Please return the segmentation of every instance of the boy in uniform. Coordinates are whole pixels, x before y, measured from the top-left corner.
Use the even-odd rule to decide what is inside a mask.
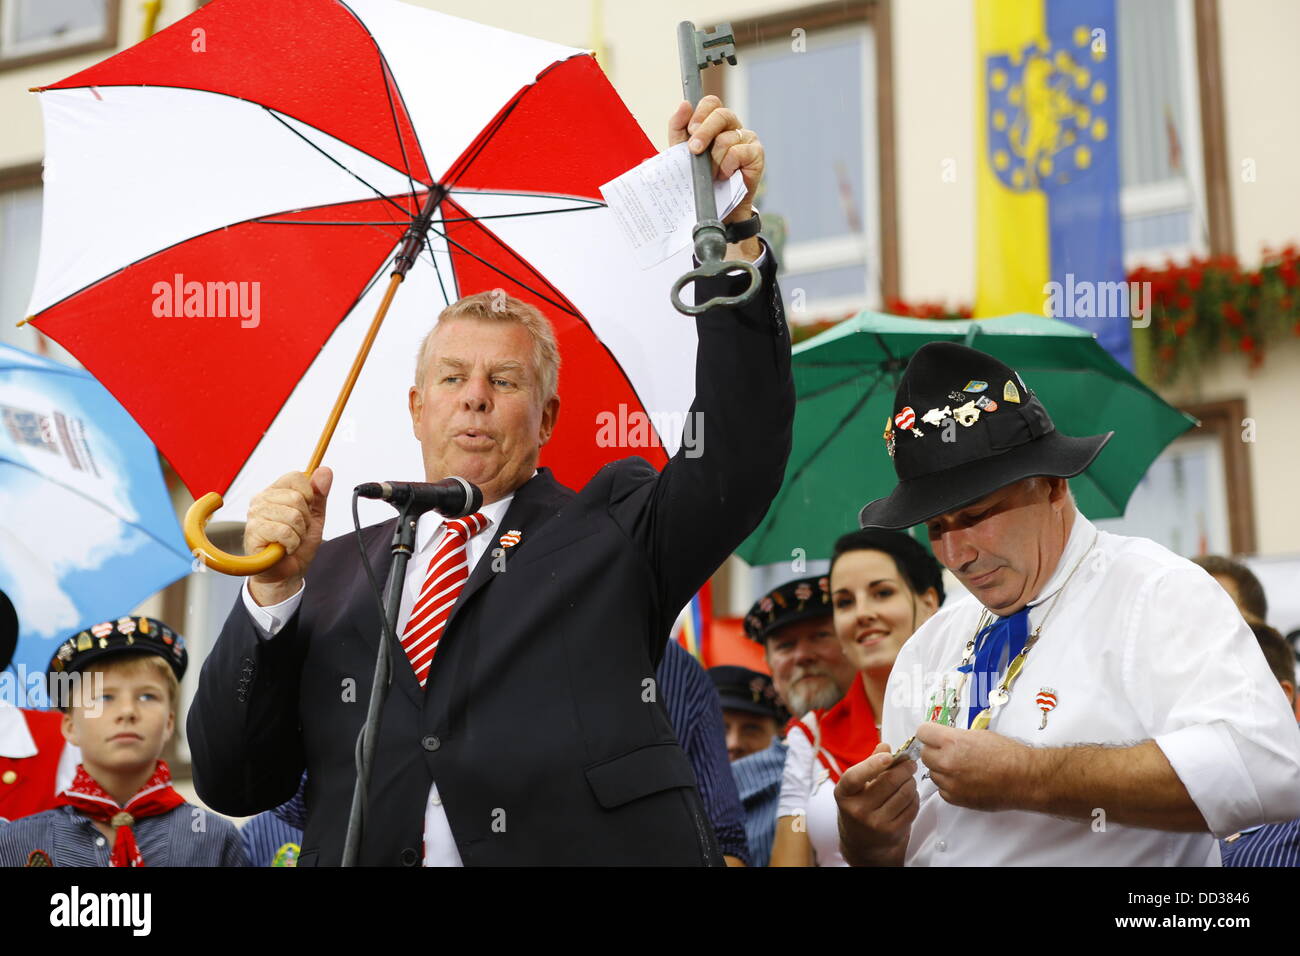
[[[233,823],[188,803],[171,787],[168,766],[159,757],[174,731],[179,685],[187,660],[183,638],[159,621],[144,617],[126,617],[85,630],[61,645],[50,663],[50,698],[63,711],[62,736],[81,749],[82,759],[71,786],[61,792],[55,808],[0,827],[0,866],[246,866],[243,846]]]

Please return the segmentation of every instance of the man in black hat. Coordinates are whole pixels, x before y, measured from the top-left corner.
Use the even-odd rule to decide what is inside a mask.
[[[834,630],[828,578],[822,575],[788,581],[757,600],[742,622],[747,637],[763,646],[771,676],[771,689],[789,713],[800,717],[811,710],[828,708],[837,703],[853,679],[855,669],[845,657]],[[731,764],[745,812],[751,859],[755,866],[767,866],[771,854],[786,754],[785,742],[777,735],[766,748],[737,759]],[[759,689],[759,697],[766,697],[766,688]]]
[[[1219,837],[1254,824],[1300,817],[1300,734],[1245,623],[1230,600],[1199,568],[1151,541],[1103,533],[1077,512],[1066,480],[1087,469],[1114,433],[1086,438],[1063,437],[1021,375],[992,357],[961,345],[934,342],[917,351],[902,378],[885,440],[900,482],[892,494],[862,508],[863,527],[903,528],[925,523],[936,555],[974,597],[949,603],[901,649],[887,688],[881,744],[876,754],[847,771],[836,788],[844,855],[853,864],[1036,865],[1219,865]]]
[[[769,675],[738,666],[723,665],[710,668],[708,673],[718,693],[722,708],[728,758],[733,762],[751,754],[767,749],[781,733],[784,723],[788,720]]]

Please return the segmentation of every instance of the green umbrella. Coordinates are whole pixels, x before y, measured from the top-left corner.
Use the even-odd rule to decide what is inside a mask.
[[[797,398],[793,446],[782,487],[761,524],[736,552],[751,565],[829,557],[835,538],[858,527],[857,512],[866,502],[890,494],[897,482],[882,436],[901,373],[914,352],[929,341],[954,341],[983,350],[1015,369],[1044,404],[1058,429],[1068,436],[1086,436],[1113,430],[1115,435],[1090,468],[1070,481],[1080,510],[1090,518],[1122,517],[1128,499],[1154,459],[1174,438],[1198,424],[1195,419],[1173,408],[1113,359],[1089,332],[1059,320],[1028,314],[976,320],[926,320],[864,312],[793,348],[793,372]]]

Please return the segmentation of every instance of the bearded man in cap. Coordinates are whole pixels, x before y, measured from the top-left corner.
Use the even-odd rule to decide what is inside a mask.
[[[931,343],[916,352],[901,380],[886,442],[900,480],[893,494],[865,505],[859,519],[863,527],[905,528],[924,523],[936,556],[973,595],[949,603],[903,646],[887,686],[880,747],[844,774],[836,789],[843,854],[854,865],[1219,865],[1218,838],[1256,824],[1300,817],[1300,735],[1250,631],[1229,597],[1196,566],[1151,541],[1101,532],[1077,511],[1066,480],[1088,468],[1114,433],[1078,439],[1057,433],[1047,411],[1017,373],[985,353],[950,343]]]

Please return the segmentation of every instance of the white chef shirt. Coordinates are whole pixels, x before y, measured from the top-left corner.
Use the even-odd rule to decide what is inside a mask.
[[[906,853],[907,865],[1220,865],[1217,838],[1256,824],[1300,818],[1300,732],[1252,634],[1230,597],[1203,570],[1150,540],[1104,533],[1078,514],[1057,571],[1030,608],[1030,632],[1050,615],[1006,703],[988,729],[1039,748],[1092,743],[1125,747],[1150,739],[1156,741],[1214,834],[1176,832],[1125,826],[1105,819],[1103,807],[1089,821],[1067,820],[1029,811],[986,812],[956,807],[945,802],[918,760],[919,806]],[[927,716],[929,702],[975,633],[983,608],[972,596],[948,605],[921,627],[901,649],[887,685],[881,738],[897,749]],[[964,688],[956,726],[967,727],[973,675]],[[1054,691],[1057,703],[1044,720],[1036,700],[1042,690]]]
[[[396,631],[399,637],[403,633],[413,605],[424,582],[429,563],[442,536],[446,520],[435,512],[427,512],[418,520],[415,551],[408,564]],[[437,787],[435,782],[430,788],[424,823],[424,866],[463,866]],[[244,604],[262,636],[268,639],[278,632],[296,611],[303,597],[304,589],[283,602],[267,607],[259,607],[251,596],[250,586],[247,582],[242,592]],[[488,518],[491,524],[468,541],[468,566],[471,570],[496,544],[496,530],[514,498],[513,494],[480,508],[478,512]],[[411,666],[403,656],[396,656],[392,663],[394,667]]]

